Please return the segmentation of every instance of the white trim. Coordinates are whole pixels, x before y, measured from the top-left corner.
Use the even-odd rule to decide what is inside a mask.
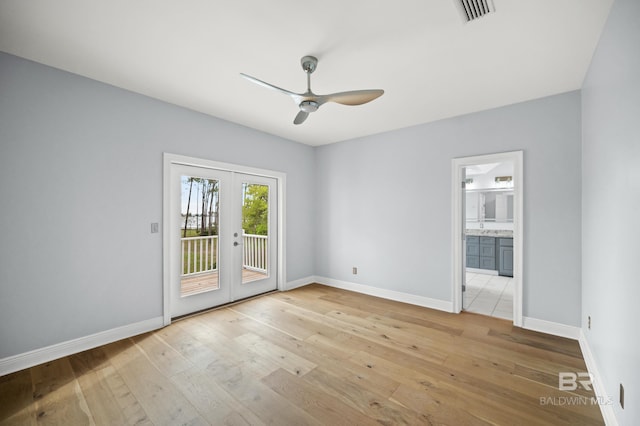
[[[596,363],[587,340],[583,329],[580,329],[579,342],[580,346],[587,369],[590,374],[592,379],[591,381],[594,392],[598,401],[613,401],[607,394],[607,393]],[[612,404],[603,404],[599,404],[602,416],[607,426],[616,426],[619,424],[616,418],[614,409]]]
[[[324,277],[316,277],[315,282],[328,286],[356,292],[382,298],[424,307],[452,313],[452,303],[450,302],[391,290],[374,287],[366,285],[337,280]]]
[[[523,323],[522,328],[571,339],[578,340],[580,336],[581,327],[571,326],[554,322],[528,317],[523,317]]]
[[[313,276],[309,276],[300,279],[288,282],[286,286],[286,290],[291,290],[311,284],[317,282],[317,277]]]
[[[169,196],[170,184],[169,171],[172,164],[200,167],[267,177],[276,179],[277,183],[278,202],[277,209],[278,213],[277,246],[277,286],[278,290],[286,289],[286,193],[286,173],[270,170],[185,156],[164,152],[163,157],[163,313],[164,325],[169,325],[171,321],[170,300],[170,275],[168,257],[169,259],[170,214]]]
[[[462,309],[462,267],[463,263],[462,256],[463,251],[462,242],[463,231],[462,226],[462,190],[461,186],[462,178],[462,167],[480,164],[509,161],[513,163],[514,193],[514,227],[513,231],[514,243],[514,267],[513,324],[521,327],[523,323],[523,239],[523,191],[524,187],[523,174],[523,151],[508,152],[452,159],[452,168],[451,183],[453,223],[452,230],[452,268],[453,268],[451,289],[452,293],[452,312],[459,313]]]
[[[166,326],[171,324],[171,316],[169,308],[170,304],[170,293],[169,289],[170,271],[170,262],[166,260],[170,258],[170,223],[170,195],[171,181],[170,177],[171,161],[171,157],[164,153],[163,158],[163,205],[162,228],[162,238],[163,244],[162,249],[163,255],[163,324]]]
[[[63,357],[70,355],[137,335],[161,328],[163,327],[163,316],[154,318],[131,324],[100,332],[87,336],[52,345],[20,354],[0,359],[0,376],[28,368]]]

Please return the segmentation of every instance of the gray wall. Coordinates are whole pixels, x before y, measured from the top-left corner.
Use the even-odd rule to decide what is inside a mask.
[[[616,0],[612,9],[583,87],[583,315],[582,322],[584,331],[604,382],[607,392],[611,396],[618,421],[622,425],[640,425],[640,344],[637,312],[640,299],[638,242],[640,238],[640,134],[638,124],[640,116],[640,4],[637,0]],[[619,382],[625,386],[626,409],[622,410],[618,402]],[[586,316],[592,316],[592,327],[589,331],[586,326]]]
[[[287,279],[291,281],[314,274],[314,211],[313,206],[314,150],[310,147],[275,137],[38,64],[0,53],[0,358],[156,317],[162,316],[162,234],[150,234],[150,222],[162,222],[162,153],[167,152],[287,172]]]
[[[452,255],[451,158],[524,149],[524,316],[576,326],[580,324],[581,274],[581,191],[581,149],[580,92],[572,92],[560,95],[340,143],[318,147],[316,160],[317,222],[318,246],[317,275],[443,300],[451,301]],[[358,275],[351,275],[352,266],[358,266]]]

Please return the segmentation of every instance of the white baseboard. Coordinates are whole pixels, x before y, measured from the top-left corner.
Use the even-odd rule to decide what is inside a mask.
[[[290,290],[317,282],[315,276],[309,276],[296,280],[287,282],[285,290]]]
[[[329,278],[316,276],[314,282],[333,287],[365,294],[382,298],[429,308],[447,312],[453,312],[453,303],[449,301],[445,301],[391,290],[374,287],[366,285],[337,280]]]
[[[56,344],[24,353],[0,359],[0,376],[4,375],[27,368],[90,349],[116,341],[160,328],[164,325],[162,316],[104,331],[87,336]]]
[[[580,329],[579,343],[588,371],[591,375],[592,381],[592,386],[595,394],[598,401],[606,403],[600,403],[599,405],[604,421],[607,426],[617,426],[618,422],[616,418],[614,409],[612,404],[607,404],[606,401],[612,401],[607,394],[604,384],[602,380],[594,358],[584,332],[584,330]]]
[[[581,329],[579,327],[567,325],[529,317],[523,317],[523,328],[544,333],[576,340],[580,338]]]

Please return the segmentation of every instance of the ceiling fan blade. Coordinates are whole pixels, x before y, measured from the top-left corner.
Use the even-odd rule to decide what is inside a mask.
[[[384,94],[384,90],[378,89],[373,89],[371,90],[362,90],[343,92],[318,96],[319,100],[317,101],[321,104],[328,102],[334,102],[345,105],[351,105],[353,106],[367,103],[379,97]]]
[[[301,95],[273,85],[243,73],[240,73],[241,76],[250,81],[254,83],[270,89],[275,90],[292,97],[296,103],[300,103],[302,99]]]
[[[310,113],[301,110],[296,116],[293,123],[296,125],[302,124],[307,118],[309,114]]]

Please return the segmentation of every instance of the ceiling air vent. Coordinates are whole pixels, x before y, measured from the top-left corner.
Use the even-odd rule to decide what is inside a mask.
[[[468,22],[475,20],[491,12],[495,12],[495,8],[492,0],[455,0],[459,5],[461,9],[462,13],[464,19]]]

